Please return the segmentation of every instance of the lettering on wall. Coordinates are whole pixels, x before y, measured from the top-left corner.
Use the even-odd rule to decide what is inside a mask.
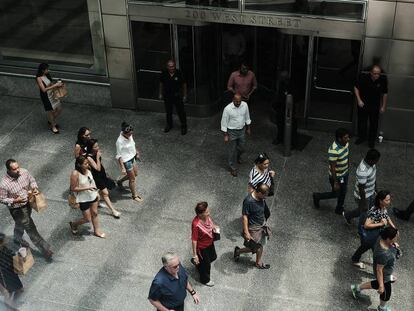
[[[185,9],[185,19],[191,19],[197,21],[214,22],[221,23],[250,25],[261,26],[275,27],[282,28],[299,28],[302,20],[295,18],[272,16],[266,16],[257,14],[241,13],[232,13],[215,11],[193,10]]]

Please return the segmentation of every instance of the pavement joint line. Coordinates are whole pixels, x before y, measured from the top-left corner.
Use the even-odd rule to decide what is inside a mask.
[[[82,307],[84,306],[70,304],[56,301],[52,300],[44,299],[36,297],[32,297],[40,301],[46,302],[49,303],[62,305],[70,307],[80,308],[86,310],[91,310],[96,311],[99,309],[95,309],[87,307]]]
[[[20,122],[15,125],[11,131],[0,140],[0,144],[14,132],[17,127],[18,127],[24,122],[31,116],[32,112],[30,112],[27,116],[23,118]]]

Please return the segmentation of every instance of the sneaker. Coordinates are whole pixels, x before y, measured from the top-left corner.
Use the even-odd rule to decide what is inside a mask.
[[[353,262],[353,264],[354,266],[359,268],[360,269],[365,269],[366,267],[366,265],[362,262]]]
[[[112,212],[112,216],[117,219],[119,219],[121,214],[121,213],[115,210]]]
[[[214,282],[210,280],[209,282],[204,284],[205,285],[209,287],[212,287],[216,284]]]
[[[98,205],[99,208],[106,208],[107,206],[105,203],[101,202],[99,202]]]
[[[319,201],[319,200],[316,195],[317,194],[313,193],[313,203],[315,208],[318,209],[320,208]]]
[[[358,298],[360,294],[360,290],[358,290],[358,285],[354,284],[352,284],[351,287],[352,297],[353,295],[354,299],[357,299]]]
[[[347,218],[344,211],[342,212],[342,216],[343,216],[346,223],[346,224],[351,225],[352,224],[350,219]]]
[[[382,306],[378,306],[377,310],[380,311],[391,311],[391,308],[387,306],[381,307]]]

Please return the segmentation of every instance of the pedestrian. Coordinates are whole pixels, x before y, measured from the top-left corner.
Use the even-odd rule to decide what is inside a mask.
[[[187,124],[186,115],[184,107],[184,103],[187,102],[187,85],[185,80],[181,71],[176,68],[176,64],[174,60],[170,59],[167,63],[167,68],[162,71],[160,80],[159,91],[159,99],[164,100],[166,112],[166,126],[164,129],[165,133],[169,132],[173,127],[173,120],[172,116],[173,112],[173,107],[175,107],[180,120],[181,126],[181,134],[184,135],[187,133]]]
[[[374,149],[370,149],[366,154],[365,158],[361,161],[356,171],[356,179],[354,193],[354,197],[358,207],[353,210],[349,211],[344,211],[343,213],[346,223],[351,224],[351,219],[354,218],[359,217],[362,212],[365,212],[371,208],[374,204],[376,185],[376,165],[380,158],[380,154],[378,150]]]
[[[258,155],[254,162],[254,166],[250,172],[249,175],[248,192],[252,193],[259,182],[266,184],[269,188],[268,196],[274,196],[274,183],[273,179],[275,176],[275,170],[269,170],[270,160],[267,154],[263,152]]]
[[[335,140],[329,148],[328,150],[329,170],[329,181],[332,188],[332,192],[318,193],[313,193],[313,201],[315,208],[320,208],[319,201],[328,199],[337,198],[337,203],[335,213],[341,215],[344,209],[344,203],[347,190],[349,167],[349,140],[350,138],[348,130],[340,128],[335,131]]]
[[[411,215],[414,213],[414,199],[410,204],[406,209],[407,210],[402,210],[397,208],[393,208],[393,211],[396,217],[403,220],[409,220]]]
[[[75,144],[74,153],[75,159],[81,155],[84,156],[88,155],[87,154],[87,148],[88,142],[91,138],[91,130],[87,127],[82,127],[78,130],[77,139],[77,140]]]
[[[399,235],[397,229],[392,227],[386,227],[380,234],[380,238],[376,243],[373,256],[373,271],[376,279],[374,280],[360,284],[352,284],[351,287],[352,294],[355,299],[359,297],[362,290],[373,289],[377,290],[378,294],[380,294],[380,303],[377,309],[379,311],[391,311],[387,304],[391,297],[392,285],[396,280],[393,274],[397,257],[399,258],[400,250],[397,241]]]
[[[249,135],[251,134],[250,125],[251,123],[249,109],[247,103],[241,100],[241,94],[235,94],[232,103],[229,104],[224,108],[221,121],[221,129],[224,133],[224,141],[228,146],[228,163],[231,175],[235,177],[237,176],[237,171],[236,162],[240,164],[242,161],[241,156],[244,151],[245,139],[245,133]]]
[[[115,185],[115,182],[107,176],[105,169],[102,163],[101,153],[97,139],[90,139],[88,143],[87,150],[87,160],[88,160],[91,172],[97,188],[99,191],[100,197],[102,197],[106,204],[105,206],[110,210],[114,218],[119,219],[121,214],[114,208],[110,199],[109,194],[108,188],[112,189]],[[101,202],[97,204],[100,206]]]
[[[195,264],[200,276],[200,282],[205,285],[210,287],[214,286],[214,282],[210,278],[211,265],[217,258],[214,242],[214,234],[218,228],[214,223],[210,216],[210,210],[207,202],[198,202],[195,208],[196,215],[192,222],[192,245],[193,263]]]
[[[181,264],[178,255],[172,252],[168,252],[162,256],[162,260],[163,266],[155,276],[150,288],[148,298],[151,304],[159,311],[184,311],[184,301],[187,295],[186,290],[190,293],[194,301],[194,303],[199,304],[200,298],[189,281],[187,272]]]
[[[352,262],[354,266],[363,269],[365,268],[365,264],[360,261],[362,254],[363,254],[370,249],[373,249],[381,231],[385,228],[390,226],[391,227],[396,228],[388,213],[388,208],[391,203],[391,198],[390,191],[386,190],[380,190],[375,198],[374,206],[366,213],[362,213],[360,217],[358,232],[361,244],[352,257]]]
[[[13,259],[14,253],[6,245],[6,236],[2,233],[0,233],[0,292],[4,297],[4,303],[13,310],[16,310],[15,305],[15,301],[18,295],[20,295],[23,291],[23,285],[20,280],[18,275],[14,272]]]
[[[49,245],[39,233],[31,216],[32,210],[29,204],[28,199],[29,195],[31,194],[35,195],[39,193],[38,186],[35,180],[27,170],[23,168],[20,168],[19,163],[13,159],[8,159],[5,164],[7,171],[0,184],[0,202],[7,206],[12,217],[15,222],[14,235],[14,241],[15,243],[24,247],[30,247],[29,243],[23,239],[24,232],[26,232],[35,246],[39,249],[47,260],[51,260],[53,255]]]
[[[132,199],[137,202],[142,202],[143,198],[136,191],[136,178],[138,175],[138,168],[136,162],[136,160],[140,161],[140,153],[136,147],[135,142],[133,138],[133,126],[123,121],[121,127],[121,132],[116,142],[116,158],[118,161],[120,168],[122,177],[118,179],[117,183],[119,187],[123,187],[122,183],[127,180],[129,181],[129,187],[132,195]]]
[[[59,126],[57,123],[57,118],[60,114],[62,112],[62,108],[60,100],[54,96],[54,90],[64,85],[62,82],[53,83],[52,78],[49,71],[49,65],[45,63],[39,64],[36,76],[36,80],[40,91],[40,97],[47,115],[48,125],[50,130],[55,134],[59,134]]]
[[[234,252],[234,259],[237,263],[240,257],[240,254],[245,253],[249,253],[256,254],[255,266],[259,269],[270,269],[270,264],[264,264],[262,260],[263,254],[263,246],[265,245],[270,233],[270,229],[267,225],[267,220],[270,216],[270,211],[266,203],[265,199],[269,191],[269,187],[265,183],[259,182],[253,193],[249,193],[243,202],[242,217],[244,244],[244,248],[235,247]]]
[[[81,225],[92,221],[94,235],[100,238],[106,238],[106,235],[100,229],[98,217],[98,203],[99,197],[97,188],[91,172],[88,160],[83,156],[79,156],[75,162],[75,170],[72,171],[70,178],[70,191],[74,193],[76,197],[76,202],[79,203],[79,209],[81,210],[83,217],[75,221],[69,223],[72,234],[76,236],[79,232],[77,228]]]
[[[368,122],[369,120],[368,139],[368,144],[370,148],[374,148],[377,135],[378,128],[379,114],[385,113],[387,102],[388,84],[387,77],[382,72],[380,65],[373,65],[368,74],[363,74],[362,73],[354,87],[354,90],[357,101],[358,117],[358,134],[359,138],[355,141],[356,146],[367,140],[367,130]]]
[[[255,74],[250,70],[246,64],[242,63],[239,68],[239,69],[231,73],[227,85],[227,90],[235,94],[239,94],[242,96],[242,100],[248,103],[253,93],[257,88],[257,82]]]

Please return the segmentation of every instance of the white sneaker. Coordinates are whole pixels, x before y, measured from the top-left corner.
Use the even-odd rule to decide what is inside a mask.
[[[216,284],[214,282],[210,280],[208,283],[204,284],[205,285],[211,287],[212,287]]]
[[[353,265],[361,269],[365,269],[366,267],[366,265],[362,262],[357,262],[353,263]]]
[[[98,205],[99,208],[106,208],[107,206],[105,203],[101,202],[99,202]]]

